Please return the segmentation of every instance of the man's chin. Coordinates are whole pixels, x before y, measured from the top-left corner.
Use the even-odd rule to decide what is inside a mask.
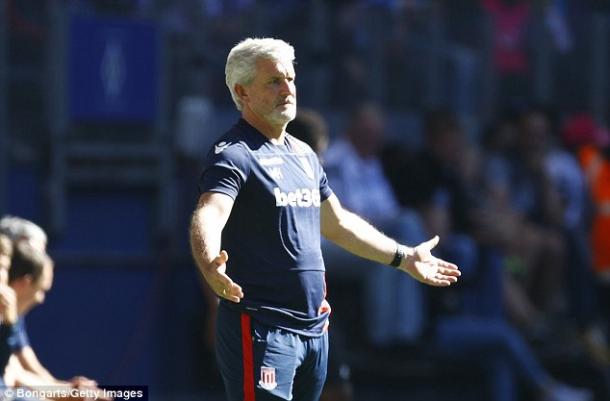
[[[284,125],[295,119],[296,115],[296,108],[293,112],[292,110],[288,111],[288,110],[281,113],[274,114],[271,118],[271,120],[278,125]]]

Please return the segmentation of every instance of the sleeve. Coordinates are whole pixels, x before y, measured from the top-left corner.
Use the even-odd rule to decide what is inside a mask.
[[[8,341],[10,347],[13,352],[17,352],[26,347],[30,345],[29,337],[28,337],[25,324],[25,322],[22,318],[17,321],[13,327],[13,330],[10,336]]]
[[[333,193],[333,192],[328,182],[328,179],[326,173],[318,161],[318,165],[320,180],[319,186],[321,201],[324,201],[330,197]]]
[[[207,192],[217,192],[225,194],[235,199],[246,181],[250,171],[249,160],[249,156],[246,150],[239,144],[229,145],[224,148],[218,153],[218,145],[214,145],[207,156],[205,166],[199,182],[199,190],[200,194]]]

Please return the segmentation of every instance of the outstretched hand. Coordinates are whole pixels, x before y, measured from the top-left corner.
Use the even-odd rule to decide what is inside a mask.
[[[433,256],[430,251],[439,243],[439,236],[435,237],[416,246],[413,250],[413,254],[404,258],[399,268],[408,273],[417,280],[425,284],[433,286],[448,286],[456,282],[461,273],[456,265]]]
[[[228,260],[228,255],[226,251],[222,250],[218,256],[212,261],[210,267],[203,273],[208,284],[218,296],[233,302],[239,303],[241,299],[244,295],[241,287],[232,280],[226,273],[226,263]]]

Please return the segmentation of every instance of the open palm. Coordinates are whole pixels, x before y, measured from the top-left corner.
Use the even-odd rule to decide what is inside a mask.
[[[416,246],[413,250],[413,255],[404,259],[399,268],[408,273],[417,280],[425,284],[433,286],[448,286],[456,282],[461,273],[456,265],[435,257],[431,254],[431,250],[439,243],[439,236],[435,237]]]

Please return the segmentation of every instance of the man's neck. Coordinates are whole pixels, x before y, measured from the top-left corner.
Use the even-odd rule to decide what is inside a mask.
[[[267,138],[271,142],[275,144],[284,144],[285,132],[286,124],[278,126],[276,125],[272,125],[265,120],[252,113],[248,113],[245,109],[242,114],[242,118]]]

